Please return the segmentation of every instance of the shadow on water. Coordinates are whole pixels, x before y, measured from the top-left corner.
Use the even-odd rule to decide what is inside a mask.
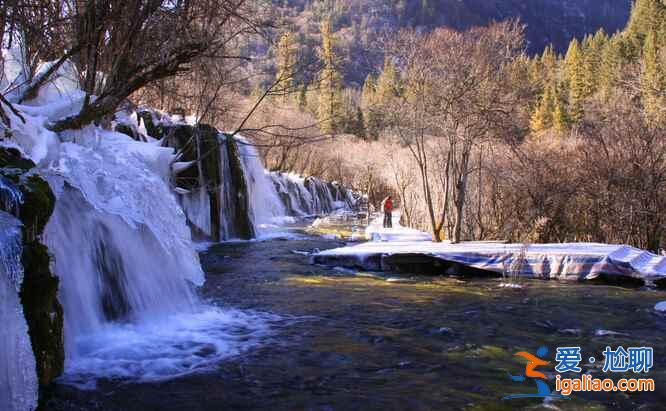
[[[200,255],[208,279],[200,294],[214,305],[279,314],[284,319],[262,345],[244,354],[222,362],[216,370],[159,383],[124,383],[120,381],[100,381],[95,391],[81,391],[69,386],[58,385],[48,406],[54,409],[158,409],[162,410],[275,409],[458,409],[481,410],[522,409],[662,409],[666,399],[666,319],[652,312],[655,302],[666,300],[666,292],[604,285],[567,284],[550,281],[525,281],[522,289],[499,288],[499,280],[359,273],[310,265],[304,252],[341,246],[339,241],[316,238],[217,244]],[[654,367],[649,376],[657,382],[655,393],[574,394],[571,401],[527,399],[501,402],[503,395],[533,392],[535,387],[510,381],[506,373],[519,374],[525,365],[513,355],[520,350],[534,352],[541,344],[550,348],[550,360],[556,346],[582,346],[584,359],[594,354],[599,359],[605,346],[653,346],[655,351]],[[584,360],[584,369],[601,378],[601,361],[591,366]]]

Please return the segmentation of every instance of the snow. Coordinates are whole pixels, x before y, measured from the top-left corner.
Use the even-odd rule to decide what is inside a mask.
[[[0,92],[7,93],[5,97],[10,98],[18,93],[21,85],[25,83],[27,76],[25,65],[21,64],[24,60],[22,56],[23,53],[19,46],[19,42],[17,40],[11,49],[2,49],[3,72],[0,76]]]
[[[366,265],[376,265],[377,257],[382,261],[386,256],[397,255],[425,255],[446,261],[502,274],[523,252],[526,262],[517,274],[518,276],[560,279],[593,279],[603,275],[632,277],[650,281],[666,277],[666,257],[628,246],[596,243],[531,244],[524,250],[524,244],[507,244],[496,242],[464,242],[457,244],[446,242],[437,243],[428,241],[429,235],[395,224],[400,212],[394,214],[394,229],[380,229],[381,218],[374,220],[365,233],[375,241],[324,251],[314,256],[315,262],[339,265],[341,259],[369,269]]]
[[[66,61],[58,69],[40,89],[37,96],[33,99],[26,103],[26,105],[33,106],[38,106],[43,109],[45,106],[54,104],[59,105],[63,103],[78,101],[85,97],[85,93],[78,87],[79,75],[74,64],[70,61]],[[47,62],[39,65],[35,74],[35,79],[42,77],[52,66],[56,62]]]
[[[400,241],[406,242],[411,241],[430,241],[432,237],[431,235],[412,228],[404,227],[400,225],[400,220],[401,214],[397,209],[392,215],[392,222],[393,228],[383,228],[383,215],[372,220],[365,231],[367,239],[373,241],[391,242]]]
[[[654,308],[656,312],[666,313],[666,301],[664,301],[656,304]]]

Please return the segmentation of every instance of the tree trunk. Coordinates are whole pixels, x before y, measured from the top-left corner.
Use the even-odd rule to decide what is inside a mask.
[[[455,204],[456,206],[456,215],[452,243],[458,243],[461,241],[462,233],[462,228],[464,209],[466,198],[468,175],[469,160],[471,148],[470,146],[466,146],[463,152],[460,167],[460,172],[457,183],[455,188],[457,192]]]

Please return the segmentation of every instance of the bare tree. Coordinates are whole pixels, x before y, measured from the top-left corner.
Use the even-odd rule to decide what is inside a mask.
[[[420,172],[421,182],[434,241],[442,240],[442,231],[449,220],[452,224],[451,237],[454,242],[461,241],[470,172],[474,172],[470,165],[473,151],[490,139],[501,137],[510,129],[514,100],[504,84],[505,69],[523,51],[522,27],[515,22],[506,22],[462,33],[442,28],[425,35],[403,30],[388,50],[401,72],[404,89],[401,96],[388,102],[384,110],[389,119],[388,126],[411,152]],[[435,190],[444,197],[438,202],[435,197]],[[433,189],[436,184],[443,185],[437,190]]]

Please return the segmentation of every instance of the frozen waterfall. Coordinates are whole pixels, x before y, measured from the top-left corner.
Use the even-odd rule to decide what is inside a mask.
[[[0,409],[10,411],[26,411],[33,410],[37,405],[38,386],[35,359],[31,346],[28,330],[19,296],[19,292],[23,278],[23,268],[21,262],[21,223],[10,214],[0,211],[0,321],[3,327],[3,331],[0,335]]]
[[[315,216],[329,214],[334,211],[340,209],[353,209],[357,203],[357,199],[353,191],[345,188],[336,183],[329,183],[315,177],[303,177],[290,173],[284,173],[274,172],[269,175],[279,197],[290,215],[301,216]]]

